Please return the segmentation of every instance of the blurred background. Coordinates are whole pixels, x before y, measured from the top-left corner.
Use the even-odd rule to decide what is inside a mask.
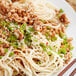
[[[76,12],[76,0],[66,0],[74,9]]]

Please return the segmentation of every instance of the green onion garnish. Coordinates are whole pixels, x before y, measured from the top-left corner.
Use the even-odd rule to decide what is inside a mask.
[[[1,44],[4,42],[0,41],[0,45]]]
[[[59,34],[55,34],[58,36],[59,36]]]
[[[61,52],[59,53],[66,54],[67,50],[66,52],[66,48],[62,48],[58,51]]]
[[[65,48],[69,48],[69,45],[67,44],[65,44]]]
[[[7,39],[9,42],[14,42],[18,39],[17,38],[15,35],[13,35],[11,36]]]
[[[11,52],[9,55],[9,57],[13,56],[14,54],[14,52]]]
[[[49,37],[48,40],[51,40],[51,37]]]
[[[36,38],[32,39],[36,42],[38,42],[38,39]]]
[[[68,43],[66,39],[65,41],[64,39],[63,44],[67,44]]]
[[[20,27],[24,30],[25,30],[27,25],[28,24],[24,24]]]
[[[41,64],[41,61],[36,61],[37,64]]]
[[[63,38],[65,40],[67,40],[67,36],[65,34]]]
[[[73,50],[75,48],[72,46],[71,45],[70,50]]]
[[[34,32],[34,28],[33,27],[29,27],[29,29],[27,29],[31,32]]]
[[[7,53],[8,51],[8,49],[6,47],[4,51]]]
[[[50,35],[47,33],[45,33],[45,36],[48,37]]]
[[[70,52],[70,55],[73,56],[72,52]]]
[[[50,51],[46,53],[49,55],[52,55],[51,51]]]
[[[18,23],[16,22],[13,24],[18,25]]]
[[[62,39],[64,36],[63,32],[62,31],[60,35]]]
[[[57,40],[57,36],[56,38],[55,36],[51,38],[52,41],[56,41]]]
[[[59,12],[58,17],[59,19],[61,15],[61,14]]]
[[[40,43],[40,46],[44,46],[44,43]]]
[[[11,46],[15,47],[13,48],[18,48],[19,46],[17,41],[16,41],[12,43],[11,42]]]
[[[8,27],[9,31],[12,31],[14,29],[12,27]]]
[[[46,48],[46,45],[44,43],[40,43],[40,46]]]
[[[60,12],[63,13],[64,12],[63,9],[60,9]]]
[[[41,48],[42,46],[43,51],[47,51],[46,46],[44,43],[40,43]]]
[[[3,34],[6,34],[6,31],[2,31]]]
[[[21,28],[20,26],[20,30],[23,34],[25,29],[26,31],[26,28],[27,24],[22,24]]]
[[[49,49],[52,50],[51,46],[49,46]]]
[[[0,58],[1,60],[3,56],[0,56]]]
[[[42,46],[43,50],[43,51],[47,51],[47,49],[43,47]]]
[[[32,40],[31,39],[32,36],[31,33],[27,32],[23,34],[25,34],[25,38],[24,41],[26,45],[27,43],[27,47],[28,45],[30,48]]]
[[[3,21],[3,26],[6,26],[7,24],[7,22],[5,21]]]
[[[51,27],[49,26],[45,27],[49,30],[51,30]]]
[[[41,22],[45,23],[45,20],[40,19]]]

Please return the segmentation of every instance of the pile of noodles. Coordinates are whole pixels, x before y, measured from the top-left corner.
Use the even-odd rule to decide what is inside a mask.
[[[42,50],[42,48],[35,45],[38,44],[41,42],[45,43],[48,42],[52,47],[57,44],[57,48],[55,49],[57,52],[60,47],[61,43],[63,40],[57,36],[58,39],[54,42],[49,42],[39,31],[37,36],[33,35],[32,39],[32,41],[34,37],[36,37],[40,40],[38,42],[34,42],[33,40],[32,45],[33,49],[28,48],[24,51],[26,52],[22,52],[22,50],[13,49],[13,47],[11,46],[8,52],[0,61],[0,76],[13,76],[13,75],[15,76],[15,73],[19,74],[20,72],[22,76],[26,76],[24,75],[29,76],[49,76],[54,72],[55,72],[62,67],[63,67],[63,60],[56,52],[52,50],[51,53],[52,53],[51,56],[48,56],[47,52],[49,51],[49,49],[47,49],[48,51],[46,52]],[[22,4],[29,4],[31,2],[32,5],[29,6],[31,6],[30,9],[32,8],[34,10],[34,14],[36,14],[40,19],[49,20],[53,19],[55,16],[56,15],[55,10],[56,9],[55,6],[52,5],[52,4],[45,0],[27,0],[23,2],[26,2]],[[34,60],[35,59],[37,59],[41,61],[43,63],[41,64],[36,64]],[[12,57],[9,57],[10,52],[13,52],[11,51],[16,52]],[[0,40],[6,42],[4,43],[8,43],[7,41],[1,38],[0,39]],[[56,28],[60,26],[60,25],[56,26],[51,26],[52,28]],[[24,48],[27,46],[23,43],[24,44]],[[10,0],[9,0],[10,2],[12,1]]]

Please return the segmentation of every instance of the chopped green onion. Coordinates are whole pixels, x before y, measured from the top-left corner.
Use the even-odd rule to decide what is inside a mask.
[[[45,23],[45,20],[40,19],[41,22]]]
[[[65,44],[65,48],[69,48],[69,45],[67,44]]]
[[[12,31],[14,29],[12,27],[8,27],[9,31]]]
[[[0,56],[0,58],[1,60],[3,56]]]
[[[22,48],[24,48],[24,46],[22,42],[20,46]]]
[[[30,32],[26,31],[25,33],[25,37],[26,36],[30,35]]]
[[[61,15],[61,14],[59,12],[58,17],[59,19]]]
[[[55,36],[51,38],[52,41],[56,41],[57,40],[57,36],[56,38]]]
[[[24,41],[26,45],[27,43],[27,47],[28,45],[30,48],[32,40],[31,39],[32,35],[28,32],[27,32],[23,34],[25,34],[25,38]]]
[[[3,26],[6,26],[7,22],[5,21],[3,21]]]
[[[51,27],[49,26],[45,27],[49,30],[51,30]]]
[[[24,39],[25,45],[26,43],[29,48],[31,45],[31,41],[30,41],[26,39]]]
[[[52,55],[51,51],[50,51],[46,53],[49,55]]]
[[[38,39],[36,38],[32,39],[36,42],[38,42]]]
[[[6,23],[7,26],[10,25],[10,22],[6,22],[7,24]]]
[[[41,64],[41,61],[37,61],[37,64]]]
[[[58,14],[58,18],[62,17],[61,16],[61,13],[65,12],[62,10],[64,9],[60,9],[60,13]]]
[[[28,24],[24,24],[20,27],[24,30],[25,30],[27,25]]]
[[[62,31],[60,35],[62,39],[64,36],[63,32]]]
[[[33,27],[29,27],[29,29],[28,29],[30,32],[34,32],[35,31]]]
[[[67,40],[67,36],[66,35],[62,38],[65,40]]]
[[[31,40],[32,35],[30,34],[32,33],[26,32],[25,35],[25,39],[27,40]]]
[[[51,37],[49,37],[48,40],[51,40]]]
[[[64,56],[60,55],[61,58],[64,58],[62,57]]]
[[[20,27],[16,26],[14,27],[17,29]]]
[[[28,25],[24,24],[20,27],[20,30],[23,34],[24,32],[25,29],[26,31],[26,26]]]
[[[7,53],[8,51],[8,49],[6,47],[4,51]]]
[[[13,56],[14,54],[14,52],[11,52],[9,55],[9,57]]]
[[[13,24],[18,25],[18,23],[16,22]]]
[[[1,44],[4,42],[0,41],[0,45]]]
[[[72,46],[71,45],[70,50],[73,50],[75,48]]]
[[[46,39],[51,40],[51,37],[49,37],[49,32],[48,31],[45,33]]]
[[[4,31],[1,32],[4,34],[6,34],[6,32]]]
[[[49,35],[50,34],[46,33],[45,36],[48,37]]]
[[[63,43],[66,44],[68,43],[67,40],[64,40]]]
[[[24,35],[24,31],[23,30],[19,30],[23,33]]]
[[[18,45],[14,45],[13,43],[13,47],[16,48],[18,48]]]
[[[61,52],[59,53],[66,54],[67,50],[66,52],[66,48],[62,48],[58,51]]]
[[[18,38],[14,35],[11,36],[6,40],[10,42],[15,42],[17,39]]]
[[[72,52],[70,52],[70,55],[73,56]]]
[[[47,49],[43,47],[43,51],[47,51]]]
[[[7,41],[12,42],[13,41],[12,37],[8,38],[7,37]]]
[[[40,46],[44,46],[44,43],[40,43]]]
[[[49,49],[52,50],[51,46],[49,46]]]
[[[55,34],[58,36],[59,36],[59,34]]]
[[[38,44],[35,45],[38,46]]]
[[[63,13],[64,12],[63,9],[60,9],[60,12]]]
[[[46,49],[46,45],[44,43],[40,43],[41,48],[42,47],[45,47]]]
[[[17,41],[12,43],[11,42],[11,46],[15,47],[13,48],[18,48],[19,46]]]

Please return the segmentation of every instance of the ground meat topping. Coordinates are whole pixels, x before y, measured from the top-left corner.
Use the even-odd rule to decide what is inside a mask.
[[[65,14],[62,14],[59,19],[60,19],[61,22],[65,24],[68,24],[69,22]]]

